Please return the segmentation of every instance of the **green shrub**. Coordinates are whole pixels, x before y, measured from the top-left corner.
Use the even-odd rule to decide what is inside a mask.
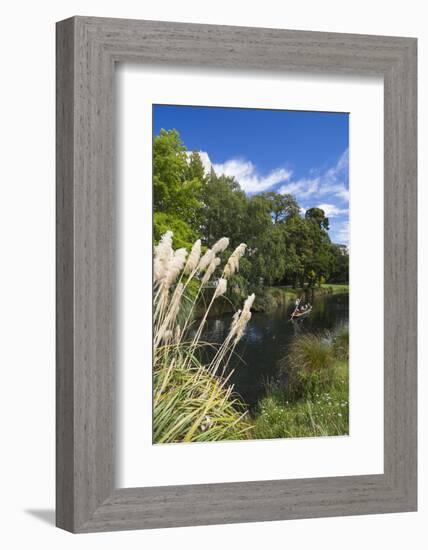
[[[334,334],[333,339],[333,349],[335,354],[338,359],[343,360],[349,360],[349,329],[347,326],[341,328]]]
[[[303,397],[307,397],[316,393],[321,393],[331,386],[335,376],[334,365],[335,359],[331,343],[326,337],[310,334],[307,334],[296,337],[291,345],[289,354],[282,362],[281,368],[287,380],[287,392],[290,397],[294,399]]]
[[[323,336],[308,334],[297,336],[291,345],[289,354],[282,362],[280,380],[268,380],[265,385],[266,395],[259,403],[254,420],[254,427],[250,437],[258,439],[344,435],[349,434],[349,409],[348,336],[348,330],[343,328],[332,336],[328,334]]]
[[[270,293],[266,292],[258,293],[253,307],[253,311],[260,312],[269,312],[273,310],[277,307],[277,303],[274,297]]]

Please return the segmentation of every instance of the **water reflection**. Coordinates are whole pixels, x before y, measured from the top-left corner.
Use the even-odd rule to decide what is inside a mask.
[[[348,324],[349,316],[349,300],[348,294],[334,294],[316,297],[312,300],[313,309],[310,315],[302,320],[291,322],[289,317],[294,306],[280,307],[270,314],[260,313],[254,313],[244,336],[236,349],[236,353],[231,362],[234,372],[231,378],[236,390],[251,408],[264,395],[264,383],[267,379],[276,377],[278,372],[278,361],[284,357],[294,336],[300,333],[318,333],[324,331],[332,331],[342,325]],[[209,319],[206,328],[203,332],[202,339],[209,342],[223,342],[230,328],[231,316]]]

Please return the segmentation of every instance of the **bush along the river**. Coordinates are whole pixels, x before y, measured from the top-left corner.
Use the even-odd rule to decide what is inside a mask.
[[[267,395],[259,403],[254,422],[252,437],[259,439],[318,436],[345,435],[349,433],[349,395],[348,372],[348,328],[342,328],[336,334],[315,335],[309,334],[297,336],[291,346],[290,352],[280,365],[280,378],[267,384]]]
[[[229,382],[231,372],[227,368],[231,356],[251,317],[251,308],[255,298],[254,294],[247,297],[241,309],[234,314],[227,338],[217,345],[204,343],[200,338],[212,305],[226,292],[228,279],[238,270],[240,260],[247,246],[241,243],[228,258],[222,268],[219,256],[228,247],[229,241],[226,237],[221,239],[202,254],[200,240],[195,242],[189,254],[185,248],[174,250],[172,244],[172,232],[168,231],[162,236],[154,254],[154,361],[153,384],[153,443],[204,441],[246,438],[251,427],[245,405],[233,391],[233,387]],[[214,280],[216,281],[202,318],[195,323],[193,312],[201,294]],[[205,365],[200,358],[207,355],[202,352],[206,346],[215,347],[209,363]]]

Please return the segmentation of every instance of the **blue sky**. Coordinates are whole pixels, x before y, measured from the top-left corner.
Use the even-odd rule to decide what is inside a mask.
[[[349,234],[349,178],[348,171],[349,117],[348,113],[331,113],[276,110],[154,105],[153,110],[153,133],[158,134],[161,128],[178,130],[184,143],[189,150],[198,150],[207,169],[212,164],[217,174],[225,173],[236,178],[246,193],[250,195],[266,191],[274,191],[293,194],[304,209],[316,206],[323,208],[330,220],[330,237],[335,242],[348,244]]]

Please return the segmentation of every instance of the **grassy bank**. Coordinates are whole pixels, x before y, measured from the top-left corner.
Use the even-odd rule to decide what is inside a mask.
[[[309,290],[308,288],[294,288],[286,286],[276,286],[272,287],[264,287],[255,291],[256,297],[252,310],[256,312],[268,313],[273,311],[277,308],[286,306],[293,302],[305,292]],[[208,317],[217,317],[236,312],[236,305],[227,297],[222,297],[222,299],[216,301],[210,309]],[[349,293],[349,285],[345,284],[331,284],[327,283],[310,289],[314,296],[329,294]],[[196,317],[202,317],[205,311],[206,303],[210,301],[210,297],[213,293],[213,289],[209,289],[204,297],[197,306],[195,313]]]
[[[284,363],[281,367],[284,384],[281,380],[270,383],[267,389],[267,396],[260,401],[251,432],[252,437],[258,439],[268,439],[290,437],[307,437],[345,435],[349,433],[348,332],[343,329],[333,337],[306,335],[296,338],[288,357],[284,358]]]
[[[327,289],[329,292],[334,293],[349,293],[349,284],[334,284],[326,283],[321,285],[321,288]]]
[[[262,312],[268,312],[272,311],[276,308],[286,306],[290,303],[295,301],[299,297],[306,291],[310,291],[314,296],[318,296],[326,294],[330,294],[349,293],[349,285],[345,284],[328,284],[323,284],[319,287],[307,288],[294,288],[285,286],[265,287],[256,294],[256,299],[253,307],[253,311]]]

